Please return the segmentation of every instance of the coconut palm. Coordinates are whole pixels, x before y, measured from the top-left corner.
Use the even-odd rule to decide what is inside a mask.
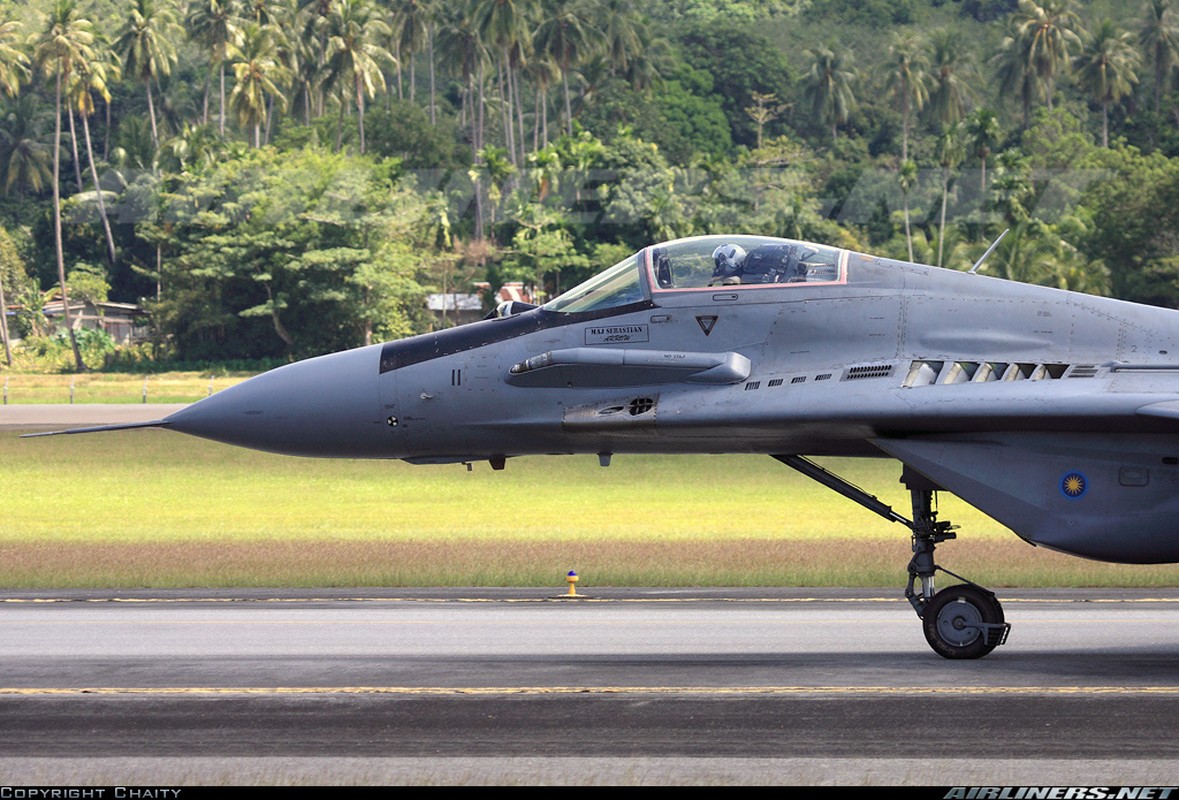
[[[169,74],[177,61],[175,43],[181,39],[183,30],[176,20],[173,10],[168,6],[155,0],[132,0],[131,8],[116,44],[116,48],[124,58],[124,74],[135,76],[144,83],[152,129],[153,146],[159,148],[159,134],[152,90],[152,83]]]
[[[978,108],[966,119],[964,131],[974,155],[980,159],[980,203],[985,198],[987,189],[987,165],[989,157],[999,143],[1002,135],[1002,131],[996,114],[988,108]]]
[[[504,142],[511,164],[518,164],[523,159],[516,152],[516,124],[520,127],[521,151],[523,147],[522,115],[515,123],[511,116],[520,106],[516,90],[519,71],[528,59],[531,34],[538,8],[532,0],[474,0],[472,20],[480,38],[491,51],[497,54],[496,65],[503,115]]]
[[[950,30],[941,30],[934,34],[931,41],[933,52],[930,70],[930,87],[928,109],[935,123],[943,130],[956,127],[965,112],[969,89],[964,75],[966,68],[963,53],[963,42],[960,34]]]
[[[261,26],[252,22],[244,26],[241,45],[237,58],[232,66],[235,77],[235,84],[229,98],[229,104],[243,129],[253,131],[253,147],[261,147],[261,127],[267,116],[271,101],[277,101],[283,109],[287,106],[282,87],[288,74],[277,59],[277,50],[274,30],[269,26]]]
[[[414,55],[420,52],[428,44],[432,44],[431,34],[434,12],[433,3],[428,0],[402,0],[393,10],[393,27],[398,61],[407,61],[409,68],[409,100],[414,103],[416,95],[416,76]],[[434,102],[434,65],[432,55],[430,59],[431,88],[431,108]]]
[[[846,123],[855,105],[854,85],[856,80],[856,74],[851,64],[851,52],[846,50],[836,53],[826,46],[821,45],[808,52],[811,62],[805,82],[804,92],[816,119],[830,128],[833,142],[837,137],[838,126]]]
[[[895,37],[889,51],[890,57],[888,64],[887,84],[889,93],[899,109],[902,119],[902,147],[901,158],[902,162],[908,161],[908,143],[912,113],[921,111],[928,99],[927,77],[925,71],[928,65],[923,53],[921,44],[917,38],[910,34],[903,32]]]
[[[911,231],[909,201],[909,194],[918,179],[918,166],[913,160],[906,160],[901,163],[898,176],[903,200],[903,214],[908,255],[908,261],[914,262],[913,244]]]
[[[393,35],[389,25],[379,16],[378,9],[366,0],[341,0],[326,18],[327,39],[322,70],[324,86],[329,90],[351,83],[351,99],[346,92],[341,92],[341,116],[350,101],[355,100],[358,112],[359,153],[364,154],[366,145],[364,126],[365,99],[373,97],[378,90],[384,91],[386,87],[382,67],[395,64],[395,58],[381,43]]]
[[[0,117],[0,179],[5,195],[15,189],[37,193],[42,192],[52,178],[53,144],[44,131],[44,124],[48,117],[35,96],[26,94],[6,103]]]
[[[1179,57],[1179,19],[1169,0],[1148,0],[1138,34],[1139,44],[1153,68],[1154,76],[1153,95],[1155,113],[1160,112],[1162,94],[1168,89],[1172,68]]]
[[[90,172],[94,187],[96,201],[108,247],[108,261],[113,265],[116,257],[114,240],[100,184],[94,156],[88,119],[95,113],[94,95],[99,95],[108,105],[111,98],[109,84],[120,77],[120,65],[108,45],[99,39],[95,58],[78,65],[72,75],[72,80],[68,90],[70,113],[76,111],[81,119]]]
[[[646,26],[641,19],[634,0],[601,0],[602,18],[605,51],[612,74],[631,74],[631,61],[644,50],[645,42],[649,37]]]
[[[963,133],[960,124],[950,127],[944,127],[937,143],[937,149],[940,166],[942,167],[942,192],[940,212],[937,266],[942,267],[945,236],[946,216],[950,181],[953,170],[961,160],[963,152]]]
[[[226,95],[225,86],[225,64],[241,41],[241,24],[236,14],[238,4],[233,0],[196,0],[190,7],[186,20],[186,25],[191,37],[201,42],[209,54],[210,67],[217,70],[219,77],[219,105],[218,130],[224,136]],[[204,123],[208,118],[207,113],[208,81],[206,83]]]
[[[63,92],[76,69],[82,69],[95,59],[93,26],[89,20],[79,16],[74,0],[56,0],[43,30],[35,41],[34,60],[43,75],[55,79],[55,122],[52,181],[56,259],[65,320],[77,371],[84,371],[85,367],[74,332],[68,297],[65,274],[61,216],[60,177],[61,121]]]
[[[998,51],[991,60],[996,66],[998,83],[1001,96],[1018,96],[1021,102],[1022,120],[1021,129],[1026,130],[1030,123],[1031,106],[1035,99],[1039,88],[1036,76],[1029,64],[1027,52],[1027,43],[1020,34],[1017,25],[1013,24],[1002,41]]]
[[[11,19],[0,23],[0,92],[10,97],[14,97],[19,93],[20,85],[30,78],[29,59],[20,42],[22,38],[19,24]]]
[[[1048,108],[1052,110],[1056,77],[1070,69],[1071,55],[1081,47],[1081,26],[1078,16],[1072,9],[1070,0],[1044,0],[1038,4],[1035,0],[1021,0],[1013,17],[1016,33],[1022,41],[1028,67],[1042,85]]]
[[[482,148],[482,127],[477,121],[481,106],[475,102],[475,89],[477,81],[482,92],[482,72],[486,53],[471,20],[470,10],[465,4],[443,5],[443,15],[438,33],[438,42],[444,60],[452,65],[459,72],[462,89],[462,95],[460,111],[460,124],[470,124],[472,129],[471,141],[473,154]]]
[[[1092,35],[1087,36],[1082,53],[1075,58],[1073,64],[1079,85],[1089,97],[1100,105],[1102,110],[1102,147],[1108,147],[1108,127],[1109,107],[1130,93],[1134,84],[1138,82],[1137,69],[1141,60],[1130,33],[1118,29],[1108,17],[1102,21]]]
[[[542,20],[537,28],[533,42],[537,52],[548,57],[560,68],[563,88],[567,134],[572,135],[572,109],[569,86],[569,77],[574,68],[586,60],[604,43],[596,15],[596,6],[588,0],[544,0],[542,12]]]

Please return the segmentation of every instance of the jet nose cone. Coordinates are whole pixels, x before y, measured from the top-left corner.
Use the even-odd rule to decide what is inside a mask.
[[[281,367],[248,380],[198,402],[167,417],[168,426],[174,430],[235,445],[294,455],[341,457],[378,457],[391,453],[388,428],[381,414],[378,381],[380,345],[319,357]]]

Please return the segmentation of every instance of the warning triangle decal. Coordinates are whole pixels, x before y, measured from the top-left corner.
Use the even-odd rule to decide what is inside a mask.
[[[696,319],[702,330],[707,337],[710,334],[717,321],[718,317],[716,316],[697,316]]]

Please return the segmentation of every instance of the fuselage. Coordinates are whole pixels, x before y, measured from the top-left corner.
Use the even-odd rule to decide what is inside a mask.
[[[273,371],[195,405],[170,420],[175,429],[263,449],[300,455],[458,461],[544,453],[731,452],[881,455],[873,439],[992,430],[1170,432],[1176,428],[1166,416],[1135,416],[1128,408],[1179,399],[1179,312],[826,248],[836,262],[823,280],[756,284],[662,286],[656,273],[660,247],[675,250],[674,243],[642,250],[633,260],[634,283],[591,309],[550,307],[301,362]],[[701,237],[680,246],[694,254],[736,237]],[[728,369],[694,369],[709,359],[729,360]],[[520,369],[554,352],[553,363]]]

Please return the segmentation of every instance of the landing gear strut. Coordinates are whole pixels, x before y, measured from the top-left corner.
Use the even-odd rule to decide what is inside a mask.
[[[947,521],[938,521],[933,495],[940,487],[905,467],[901,479],[911,494],[914,518],[909,520],[863,490],[806,458],[794,455],[775,455],[774,458],[892,522],[900,522],[912,531],[912,557],[908,566],[909,577],[905,595],[922,621],[924,635],[931,648],[941,656],[952,659],[970,659],[982,657],[1006,641],[1011,624],[1005,622],[1001,605],[992,592],[935,564],[934,553],[937,544],[955,538],[954,527]],[[938,591],[935,587],[934,574],[939,570],[964,582]]]

